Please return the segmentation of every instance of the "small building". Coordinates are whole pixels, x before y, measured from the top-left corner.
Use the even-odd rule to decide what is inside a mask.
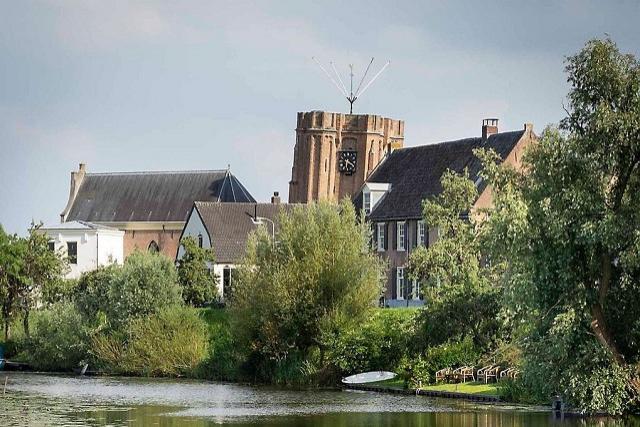
[[[231,202],[255,202],[253,197],[233,174],[227,170],[118,172],[114,173],[88,173],[85,164],[80,164],[78,171],[71,172],[71,180],[69,200],[61,216],[61,222],[76,221],[85,221],[118,229],[124,231],[123,249],[125,258],[136,249],[158,251],[171,258],[175,257],[178,246],[179,237],[194,201]]]
[[[58,224],[40,227],[39,231],[45,234],[49,239],[49,249],[63,254],[67,257],[70,269],[65,278],[77,278],[83,273],[113,263],[122,264],[124,259],[123,250],[123,240],[125,232],[117,229],[84,221],[71,221]]]
[[[373,228],[374,245],[380,256],[389,262],[389,268],[383,305],[390,307],[399,307],[423,305],[419,283],[408,279],[405,268],[411,253],[418,245],[428,246],[437,239],[437,230],[424,223],[422,204],[424,200],[435,196],[442,191],[440,180],[445,171],[450,170],[461,173],[466,169],[477,187],[479,196],[472,209],[490,207],[492,202],[491,190],[480,176],[481,164],[473,153],[473,149],[484,147],[495,150],[503,161],[519,167],[524,148],[536,138],[531,124],[525,124],[523,131],[498,132],[498,119],[484,119],[481,136],[414,147],[399,148],[390,153],[371,174],[353,200],[356,207],[364,211]]]
[[[229,295],[233,286],[234,269],[240,264],[245,253],[249,234],[258,227],[262,225],[266,227],[269,232],[275,234],[278,228],[279,215],[282,210],[289,210],[293,208],[294,204],[280,204],[280,197],[275,193],[271,203],[233,203],[196,201],[193,205],[180,238],[181,240],[187,236],[193,237],[202,248],[213,248],[216,260],[212,267],[218,279],[218,294],[224,299],[224,295]],[[180,244],[176,254],[176,261],[183,257],[184,249]]]

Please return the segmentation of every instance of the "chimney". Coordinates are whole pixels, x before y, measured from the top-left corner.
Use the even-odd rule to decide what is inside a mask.
[[[61,222],[65,222],[68,214],[71,208],[86,174],[86,163],[80,163],[79,166],[78,171],[72,171],[71,173],[70,192],[68,202],[64,210],[60,215]]]
[[[274,204],[280,204],[281,201],[278,190],[273,193],[273,195],[271,198],[271,203]]]
[[[485,142],[491,134],[492,135],[498,133],[498,118],[488,118],[483,120],[482,127],[482,141]]]

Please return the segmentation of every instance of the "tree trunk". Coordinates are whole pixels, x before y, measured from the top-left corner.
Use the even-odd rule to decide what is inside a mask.
[[[591,308],[591,312],[592,318],[591,327],[601,345],[607,349],[611,353],[614,360],[617,364],[624,367],[626,364],[622,355],[618,349],[604,317],[602,307],[600,303],[596,303]]]
[[[26,338],[30,338],[29,319],[29,310],[25,310],[23,316],[23,325],[24,331]]]
[[[4,327],[4,338],[5,342],[9,340],[10,338],[10,320],[6,317],[5,316]]]

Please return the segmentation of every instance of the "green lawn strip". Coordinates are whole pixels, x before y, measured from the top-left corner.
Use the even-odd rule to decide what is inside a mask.
[[[448,392],[454,392],[471,394],[494,395],[499,395],[497,383],[491,383],[487,384],[479,382],[470,382],[468,383],[446,384],[441,384],[425,386],[423,388],[424,390]]]

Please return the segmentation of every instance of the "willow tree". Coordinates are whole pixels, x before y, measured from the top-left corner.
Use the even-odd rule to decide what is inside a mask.
[[[525,337],[525,367],[530,370],[529,384],[541,394],[564,393],[571,402],[585,411],[621,412],[638,393],[638,364],[640,360],[640,239],[640,65],[634,56],[622,54],[612,40],[592,40],[577,54],[568,58],[566,69],[571,89],[568,95],[567,115],[558,128],[549,127],[524,159],[524,173],[520,174],[491,162],[491,155],[485,154],[485,174],[494,187],[495,205],[484,230],[493,261],[504,266],[505,280],[512,310],[528,320]]]
[[[305,365],[309,369],[323,368],[325,350],[332,337],[362,320],[370,307],[375,306],[381,294],[383,266],[370,244],[370,225],[358,218],[351,202],[346,200],[338,205],[323,202],[297,206],[291,211],[281,213],[274,241],[267,229],[261,228],[250,239],[239,278],[234,288],[231,304],[232,322],[238,335],[249,351],[249,369],[258,379],[269,382],[295,381],[305,376],[299,369]]]

